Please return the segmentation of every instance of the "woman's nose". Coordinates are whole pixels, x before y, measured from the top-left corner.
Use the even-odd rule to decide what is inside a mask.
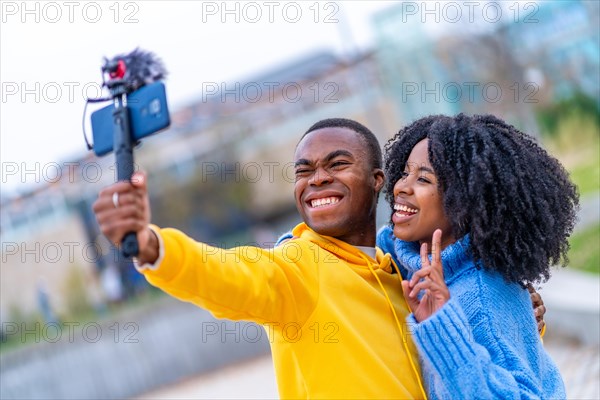
[[[411,173],[404,173],[398,180],[395,184],[394,187],[394,196],[398,196],[400,194],[411,194],[412,192],[412,182],[413,180],[410,174]]]

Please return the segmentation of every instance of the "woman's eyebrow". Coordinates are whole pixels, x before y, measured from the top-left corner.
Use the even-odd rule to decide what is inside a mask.
[[[422,166],[417,170],[420,172],[425,172],[433,174],[435,174],[435,172],[430,168],[426,166]]]
[[[412,162],[408,162],[405,166],[405,171],[408,167],[408,172],[411,173],[415,172],[426,173],[430,173],[435,175],[435,171],[431,168],[422,164],[417,168],[415,168],[416,164],[416,163]]]

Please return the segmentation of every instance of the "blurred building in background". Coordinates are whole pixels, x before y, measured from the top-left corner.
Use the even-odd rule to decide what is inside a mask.
[[[600,3],[594,1],[574,0],[572,1],[551,1],[539,3],[539,11],[532,17],[530,23],[512,23],[506,25],[506,35],[507,43],[519,65],[524,69],[528,80],[540,86],[540,100],[549,103],[572,96],[576,93],[581,92],[599,101],[600,85],[600,36],[599,25]]]
[[[77,308],[85,298],[76,298],[89,290],[98,292],[99,288],[95,285],[93,265],[90,260],[94,259],[96,249],[86,246],[88,231],[81,216],[77,211],[77,204],[80,200],[79,193],[70,196],[64,184],[58,183],[44,185],[36,190],[2,205],[1,213],[2,257],[2,265],[0,281],[0,316],[1,322],[9,321],[34,320],[33,314],[41,312],[37,302],[39,281],[44,281],[47,291],[49,307],[62,314],[70,313],[70,308]]]
[[[424,10],[415,14],[415,6],[401,3],[376,15],[374,21],[377,37],[377,55],[386,89],[395,102],[397,112],[405,123],[430,114],[489,113],[498,115],[529,133],[536,134],[538,130],[534,116],[534,108],[545,106],[582,92],[600,102],[600,41],[598,28],[599,2],[575,1],[528,3],[521,9],[509,2],[504,14],[510,16],[494,24],[484,21],[477,11],[473,13],[475,23],[470,22],[466,17],[458,20],[443,31],[430,30],[423,22],[423,18],[435,18],[435,11],[428,16]]]

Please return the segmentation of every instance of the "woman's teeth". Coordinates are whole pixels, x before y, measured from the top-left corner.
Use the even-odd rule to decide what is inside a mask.
[[[394,206],[394,210],[396,211],[400,211],[404,213],[408,213],[413,214],[417,213],[419,211],[417,209],[409,208],[409,207],[405,205],[395,204]]]

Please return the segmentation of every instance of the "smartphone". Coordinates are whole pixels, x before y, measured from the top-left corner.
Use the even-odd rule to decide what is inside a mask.
[[[130,127],[132,138],[134,142],[160,131],[170,126],[170,117],[167,104],[165,85],[160,81],[142,87],[134,92],[127,95],[127,105],[129,112]],[[93,150],[97,156],[103,156],[113,150],[113,116],[114,104],[112,104],[96,111],[91,114],[91,121],[93,140]]]

